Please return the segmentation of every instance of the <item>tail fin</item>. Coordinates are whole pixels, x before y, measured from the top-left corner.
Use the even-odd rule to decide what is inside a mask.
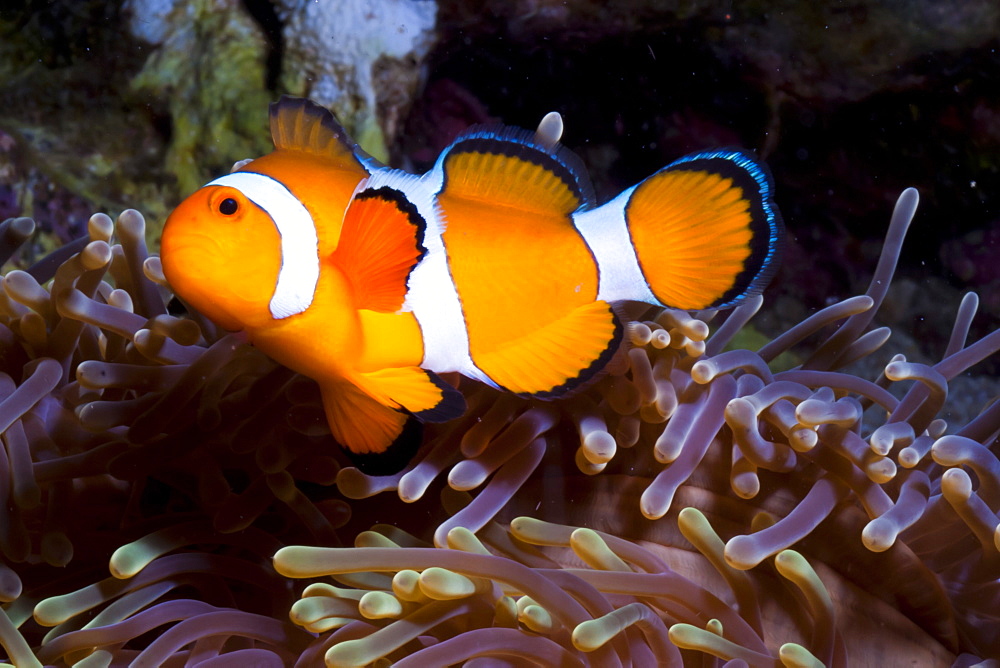
[[[601,267],[601,298],[613,301],[624,299],[646,301],[687,310],[730,307],[761,292],[777,270],[785,232],[773,198],[773,183],[766,167],[745,151],[729,149],[692,154],[672,163],[601,208],[575,216],[575,223],[588,240]]]

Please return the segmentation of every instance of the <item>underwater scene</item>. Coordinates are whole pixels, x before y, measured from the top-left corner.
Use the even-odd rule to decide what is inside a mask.
[[[0,10],[0,667],[598,666],[979,666],[1000,668],[1000,4],[990,0],[791,1],[395,0],[12,0]]]

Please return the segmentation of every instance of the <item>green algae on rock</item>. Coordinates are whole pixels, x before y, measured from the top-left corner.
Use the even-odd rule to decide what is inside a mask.
[[[260,113],[272,96],[266,87],[266,43],[259,27],[236,0],[195,0],[194,2],[168,3],[166,14],[155,19],[163,27],[154,33],[142,33],[160,39],[142,69],[131,82],[134,93],[155,97],[164,102],[170,111],[172,130],[166,158],[167,170],[176,176],[181,193],[193,191],[238,160],[267,152],[266,120]],[[131,2],[133,12],[142,16],[154,16],[144,2]]]

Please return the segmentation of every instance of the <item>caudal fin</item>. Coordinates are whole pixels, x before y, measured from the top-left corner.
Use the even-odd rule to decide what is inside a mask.
[[[779,213],[773,201],[773,182],[765,166],[748,153],[740,150],[720,150],[693,154],[672,163],[606,205],[575,217],[575,222],[593,248],[601,270],[601,297],[610,301],[625,299],[656,302],[668,306],[687,310],[730,307],[762,291],[777,270],[785,234]]]

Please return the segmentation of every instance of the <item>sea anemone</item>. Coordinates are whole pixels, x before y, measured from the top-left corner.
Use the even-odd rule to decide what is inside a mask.
[[[760,306],[760,299],[737,309],[710,335],[711,315],[662,310],[628,326],[633,347],[625,364],[583,395],[555,404],[519,401],[476,386],[470,394],[470,423],[431,440],[426,455],[397,477],[373,478],[347,468],[337,477],[341,492],[356,499],[392,489],[411,503],[450,465],[442,502],[451,515],[433,531],[433,546],[382,527],[358,537],[355,548],[285,547],[274,557],[277,571],[297,579],[331,576],[347,589],[317,581],[292,609],[292,620],[319,635],[328,665],[363,665],[385,656],[406,665],[452,664],[487,655],[512,660],[533,656],[555,664],[635,665],[699,663],[686,649],[752,665],[841,665],[878,651],[940,663],[951,654],[1000,655],[997,627],[1000,464],[990,448],[1000,429],[1000,410],[995,403],[952,434],[937,416],[945,404],[949,381],[1000,347],[1000,332],[965,345],[977,298],[963,299],[943,361],[931,366],[894,357],[874,382],[840,369],[874,353],[889,338],[887,328],[866,330],[884,297],[918,199],[911,189],[897,203],[881,258],[867,294],[832,304],[755,352],[724,349]],[[794,368],[776,372],[768,366],[779,354],[833,325],[840,325]],[[910,620],[936,641],[905,643]],[[691,546],[705,558],[698,564],[670,549]],[[878,623],[885,629],[867,639],[857,629]],[[482,488],[473,499],[456,500],[456,492]],[[895,618],[877,599],[890,604],[907,622]],[[457,440],[462,460],[452,466]]]
[[[1000,331],[967,344],[977,298],[963,298],[942,360],[933,366],[894,356],[874,380],[856,370],[888,341],[889,330],[869,326],[887,290],[918,197],[911,189],[900,197],[869,291],[819,311],[756,351],[726,348],[762,304],[759,299],[724,314],[639,310],[627,329],[631,347],[595,385],[564,401],[530,401],[461,380],[470,408],[464,418],[429,430],[419,456],[400,474],[376,478],[344,467],[326,427],[314,384],[270,362],[235,334],[224,334],[173,300],[155,258],[147,257],[140,214],[92,217],[88,237],[24,271],[7,272],[0,295],[0,420],[6,476],[0,476],[0,601],[0,642],[15,665],[363,665],[390,662],[406,665],[704,665],[707,654],[736,665],[856,665],[859,658],[967,665],[998,654],[1000,464],[993,450],[1000,427],[1000,405],[992,402],[964,426],[941,420],[951,380],[1000,348]],[[3,260],[31,233],[31,221],[17,218],[0,226]],[[787,350],[796,356],[790,369],[774,363]]]

